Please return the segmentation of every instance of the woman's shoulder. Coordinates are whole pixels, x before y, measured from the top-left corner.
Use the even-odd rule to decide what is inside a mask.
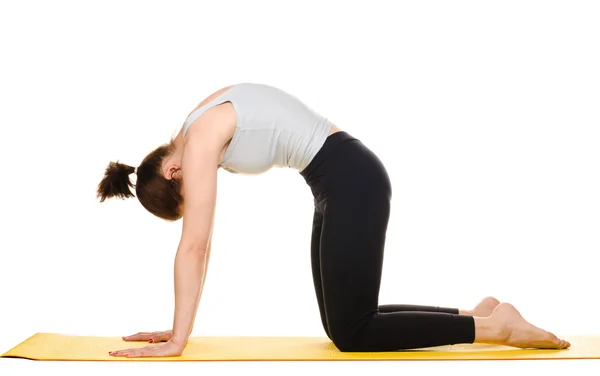
[[[207,97],[203,100],[192,110],[188,116],[203,106],[209,103],[213,100],[221,95],[236,85],[231,85],[224,87],[214,92]]]

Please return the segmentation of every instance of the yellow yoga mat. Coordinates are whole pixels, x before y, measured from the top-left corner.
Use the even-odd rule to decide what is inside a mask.
[[[126,342],[118,337],[104,337],[74,336],[46,333],[37,333],[2,355],[2,357],[15,357],[39,360],[112,361],[276,361],[385,360],[513,360],[536,359],[600,359],[600,336],[569,336],[564,338],[571,342],[571,348],[566,350],[525,350],[502,346],[476,344],[447,346],[399,352],[357,353],[341,353],[327,338],[313,337],[192,337],[181,357],[146,358],[132,358],[112,357],[108,355],[109,351],[135,347],[147,346],[146,342]]]

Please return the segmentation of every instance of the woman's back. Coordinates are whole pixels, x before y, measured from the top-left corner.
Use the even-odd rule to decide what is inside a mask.
[[[262,173],[275,166],[295,168],[301,171],[307,166],[323,144],[334,126],[327,118],[317,113],[297,98],[277,88],[263,84],[243,83],[228,87],[200,106],[189,115],[183,126],[184,135],[194,121],[208,110],[225,103],[231,103],[231,107],[235,113],[236,124],[233,136],[221,161],[221,166],[231,172],[254,174]]]

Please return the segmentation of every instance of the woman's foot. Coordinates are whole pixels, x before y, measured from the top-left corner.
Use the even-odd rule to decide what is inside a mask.
[[[489,317],[495,309],[500,303],[496,298],[492,297],[485,297],[482,301],[478,303],[474,309],[470,310],[460,310],[458,314],[478,317]]]
[[[521,315],[515,307],[507,303],[501,303],[495,309],[489,318],[482,319],[478,319],[479,324],[479,336],[476,329],[476,342],[493,343],[520,348],[555,349],[565,349],[570,347],[570,343],[557,337],[553,334],[537,327],[526,321]]]

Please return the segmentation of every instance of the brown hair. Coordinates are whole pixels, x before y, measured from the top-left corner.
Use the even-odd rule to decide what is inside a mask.
[[[165,220],[174,221],[182,217],[181,210],[183,199],[181,192],[181,181],[173,178],[169,180],[164,177],[161,169],[163,160],[173,152],[174,146],[172,141],[171,143],[160,146],[146,156],[137,169],[136,176],[135,193],[144,208],[154,215]],[[101,202],[113,197],[124,199],[135,196],[131,190],[134,186],[128,176],[135,171],[135,167],[118,162],[110,162],[101,181],[98,186],[97,195]]]

